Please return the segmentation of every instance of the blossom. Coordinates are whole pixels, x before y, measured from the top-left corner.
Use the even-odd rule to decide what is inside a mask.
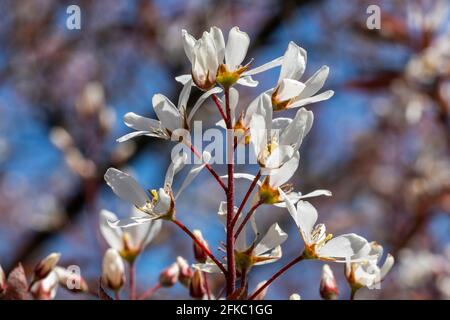
[[[158,219],[173,220],[175,215],[175,200],[200,172],[205,166],[210,159],[210,154],[204,151],[203,156],[204,163],[194,166],[190,171],[179,189],[178,194],[174,197],[172,189],[173,177],[183,168],[187,158],[187,154],[177,155],[168,168],[166,174],[164,185],[157,190],[155,189],[151,190],[149,194],[140,186],[136,180],[129,175],[121,171],[114,168],[109,168],[105,174],[105,179],[108,184],[116,195],[132,204],[138,209],[147,215],[118,220],[109,224],[114,227],[128,227]]]
[[[368,257],[370,252],[370,244],[362,237],[352,233],[338,236],[334,238],[332,234],[327,234],[325,224],[316,224],[318,216],[317,211],[312,204],[304,200],[300,200],[295,207],[291,200],[287,197],[283,191],[279,189],[281,197],[285,200],[286,206],[291,216],[294,220],[299,230],[305,245],[303,256],[308,259],[318,259],[328,261],[344,262],[355,261]]]
[[[112,212],[104,209],[100,213],[100,230],[104,238],[110,247],[116,249],[125,260],[133,261],[136,257],[154,238],[159,232],[161,228],[162,222],[161,220],[150,221],[145,224],[141,224],[132,226],[125,231],[119,228],[111,227],[109,222],[118,220],[117,216]],[[147,215],[136,209],[132,211],[134,216],[143,218]]]
[[[188,80],[184,85],[179,97],[177,107],[165,96],[161,94],[155,94],[152,99],[153,108],[159,120],[144,117],[131,112],[126,113],[124,117],[124,123],[129,127],[137,131],[125,135],[116,140],[119,142],[123,142],[138,136],[146,136],[155,137],[167,140],[171,138],[174,133],[182,135],[185,132],[182,132],[183,129],[188,130],[191,120],[199,108],[210,95],[221,92],[221,88],[214,88],[203,94],[194,105],[188,116],[186,109],[192,86],[192,81]]]
[[[369,256],[375,256],[377,259],[362,259],[361,261],[351,262],[347,263],[345,272],[347,280],[352,287],[352,288],[357,289],[364,287],[373,288],[378,287],[392,267],[394,263],[394,259],[392,255],[388,254],[383,264],[379,267],[383,253],[383,247],[375,242],[371,242]]]
[[[216,27],[212,27],[209,32],[205,31],[200,39],[197,40],[185,30],[182,30],[182,34],[184,50],[192,66],[191,76],[185,75],[177,77],[178,81],[185,82],[192,79],[196,86],[203,90],[208,90],[218,83],[225,87],[229,87],[235,83],[247,86],[255,86],[259,83],[253,80],[250,76],[267,70],[280,65],[282,61],[282,57],[273,60],[255,69],[249,70],[249,64],[242,65],[247,53],[250,42],[248,34],[244,32],[240,31],[238,27],[234,27],[229,31],[228,40],[226,44],[221,29]]]
[[[164,287],[171,287],[177,283],[179,278],[179,274],[180,270],[179,265],[177,262],[175,262],[169,266],[160,273],[159,280],[160,285]]]
[[[324,92],[316,95],[316,94],[323,86],[329,74],[329,67],[323,66],[304,83],[299,81],[305,71],[307,58],[307,54],[305,50],[294,43],[290,42],[284,55],[279,77],[276,87],[271,90],[271,99],[274,110],[279,110],[296,108],[320,101],[327,100],[333,96],[334,92],[330,90]]]
[[[110,247],[106,252],[103,259],[102,274],[102,281],[105,286],[115,291],[119,291],[125,282],[125,267],[123,261],[118,252],[118,251]]]

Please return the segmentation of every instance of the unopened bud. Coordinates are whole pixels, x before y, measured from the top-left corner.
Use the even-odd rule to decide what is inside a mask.
[[[34,281],[40,280],[48,276],[50,272],[54,269],[58,262],[60,258],[60,253],[52,253],[46,257],[37,264],[34,270]]]
[[[123,285],[125,281],[125,269],[123,261],[116,249],[109,248],[106,252],[103,259],[102,277],[102,281],[105,286],[115,291],[120,290]]]
[[[339,294],[339,290],[333,273],[331,269],[328,265],[324,265],[323,267],[321,280],[320,285],[320,294],[323,299],[330,300],[335,300],[337,299]]]
[[[193,245],[194,255],[195,259],[200,263],[205,263],[208,257],[205,251],[204,251],[195,241]],[[199,230],[193,230],[193,233],[198,240],[207,248],[209,248],[207,241],[203,238],[202,232]]]
[[[38,281],[33,284],[30,289],[30,292],[35,299],[42,300],[49,300],[53,299],[56,295],[58,284],[58,277],[56,272],[50,272],[45,278]]]
[[[0,264],[0,296],[5,292],[6,288],[6,276]]]
[[[179,269],[179,282],[182,284],[186,287],[188,287],[193,276],[194,272],[192,268],[190,267],[188,263],[183,257],[179,256],[178,258],[177,256],[177,262]]]
[[[267,294],[268,286],[262,290],[259,294],[254,297],[254,300],[263,300]],[[263,281],[259,283],[258,283],[255,289],[255,291],[260,289],[263,285],[265,285],[267,281]]]
[[[88,286],[85,280],[77,271],[77,269],[69,267],[68,269],[61,267],[57,266],[54,270],[58,276],[59,284],[63,287],[73,292],[88,292],[89,290]]]
[[[301,296],[299,294],[296,293],[292,294],[289,298],[289,300],[301,300]]]
[[[193,276],[190,284],[189,291],[190,295],[192,298],[201,299],[205,296],[206,292],[206,288],[205,286],[203,274],[200,270],[196,270]]]
[[[161,272],[159,279],[160,285],[164,287],[170,287],[176,284],[178,280],[179,276],[179,267],[177,263],[174,263]]]

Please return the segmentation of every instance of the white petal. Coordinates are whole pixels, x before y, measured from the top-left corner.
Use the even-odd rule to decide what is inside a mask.
[[[325,244],[322,248],[320,248],[318,253],[320,257],[342,258],[349,259],[357,253],[366,246],[370,246],[366,239],[353,233],[349,234],[342,235],[332,239]]]
[[[297,224],[304,237],[309,244],[311,241],[311,234],[316,223],[318,218],[318,213],[314,206],[310,203],[306,201],[299,201],[297,204],[297,210],[299,221],[298,219]]]
[[[178,191],[175,197],[176,200],[184,190],[184,189],[190,185],[190,184],[197,176],[206,165],[206,164],[212,156],[206,151],[204,151],[203,154],[203,159],[204,163],[201,164],[193,167],[189,172]]]
[[[394,263],[394,257],[390,254],[388,254],[385,261],[383,265],[380,269],[380,279],[383,280],[391,269]]]
[[[124,200],[139,207],[142,207],[146,205],[148,198],[146,193],[142,187],[136,182],[136,180],[129,175],[121,171],[114,168],[109,168],[104,176],[106,182],[111,188],[115,194]]]
[[[277,188],[288,181],[293,176],[299,165],[299,154],[297,151],[292,158],[281,166],[280,168],[272,170],[269,181],[271,186],[274,188]]]
[[[193,268],[207,273],[222,273],[221,269],[214,263],[212,262],[207,262],[203,264],[196,264],[192,265]]]
[[[178,104],[178,108],[180,111],[181,113],[181,110],[186,110],[187,106],[187,103],[191,92],[192,84],[192,80],[188,80],[184,85],[179,97]]]
[[[290,146],[284,145],[280,145],[274,150],[266,160],[265,163],[265,167],[270,169],[274,169],[278,168],[286,162],[293,157],[295,150]]]
[[[231,87],[229,90],[229,103],[232,121],[233,126],[235,123],[236,114],[236,110],[239,100],[239,93],[235,88]]]
[[[103,209],[100,213],[100,217],[99,221],[100,227],[100,231],[109,246],[119,251],[123,249],[123,234],[121,229],[115,228],[111,228],[108,223],[108,221],[117,221],[117,216],[113,213],[107,210]]]
[[[288,108],[290,109],[299,107],[318,102],[327,100],[331,98],[334,94],[334,91],[330,90],[329,90],[319,94],[311,97],[298,100],[291,104]]]
[[[254,175],[245,173],[234,173],[234,175],[233,175],[235,179],[245,179],[251,181],[253,181],[255,177]],[[219,177],[222,179],[227,179],[228,177],[228,175],[224,175]],[[261,183],[260,181],[259,181],[257,183],[260,187]]]
[[[254,264],[255,266],[258,265],[263,265],[267,264],[272,263],[278,260],[282,257],[282,251],[281,246],[278,246],[273,249],[273,250],[266,254],[258,256],[262,258],[270,258],[267,260],[258,262]]]
[[[207,98],[213,94],[216,94],[222,92],[222,89],[218,87],[214,87],[200,96],[200,97],[195,104],[190,113],[188,117],[188,122],[189,124],[192,120],[195,114],[200,107]]]
[[[297,211],[293,203],[281,189],[282,188],[278,188],[279,194],[280,192],[280,197],[285,201],[287,209],[299,229],[302,224],[300,221],[301,219],[300,215]]]
[[[128,218],[114,221],[108,221],[108,224],[113,228],[126,228],[142,224],[151,222],[153,220],[152,218],[138,217],[132,217]]]
[[[168,139],[169,137],[163,134],[158,134],[152,133],[148,131],[135,131],[122,136],[115,140],[118,142],[124,142],[136,137],[145,135],[151,137],[155,137],[163,139]]]
[[[160,188],[158,191],[158,200],[153,210],[154,214],[158,216],[164,215],[168,213],[170,209],[172,201],[172,199],[169,193],[168,194],[164,188]]]
[[[258,67],[254,68],[243,73],[242,76],[248,76],[253,75],[264,72],[268,70],[281,65],[283,61],[283,57],[279,57],[275,59]]]
[[[277,223],[274,223],[270,228],[261,240],[257,245],[254,250],[254,255],[258,256],[263,254],[270,250],[271,250],[280,245],[287,239],[288,235],[281,229]]]
[[[155,111],[163,126],[164,127],[171,131],[175,130],[182,127],[182,119],[181,115],[179,111],[168,98],[161,94],[155,94],[152,99],[153,107]]]
[[[278,101],[286,101],[296,97],[299,96],[305,87],[306,86],[302,83],[296,80],[290,79],[284,79],[280,81],[276,96],[276,99],[278,99]]]
[[[297,45],[293,42],[290,42],[286,51],[284,55],[283,61],[278,82],[284,79],[291,79],[298,80],[303,74],[305,70],[306,66],[307,58],[307,54],[305,50]]]
[[[281,131],[280,138],[282,137],[284,131],[292,121],[292,119],[288,118],[280,117],[272,120],[272,130],[279,130],[280,133]]]
[[[178,173],[184,166],[186,162],[187,158],[187,154],[183,152],[182,154],[177,154],[177,155],[171,162],[166,172],[165,180],[164,185],[167,186],[171,187],[173,182],[174,175]]]
[[[183,28],[182,33],[183,45],[185,53],[191,63],[194,61],[194,48],[197,42],[197,40],[185,30]]]
[[[133,243],[134,244],[142,249],[144,249],[155,237],[159,233],[161,229],[162,224],[162,220],[152,220],[147,223],[138,225],[128,228],[127,232],[129,233]],[[134,208],[133,213],[133,217],[140,217],[148,219],[148,215],[147,215],[136,208]]]
[[[227,67],[231,72],[241,65],[247,53],[250,41],[250,39],[247,33],[240,31],[238,27],[234,27],[229,31],[228,39],[225,51],[225,60]]]
[[[251,87],[256,87],[259,83],[259,82],[255,80],[250,76],[242,76],[238,79],[237,83],[244,86]]]
[[[301,94],[300,93],[299,99],[306,98],[310,97],[317,93],[323,86],[328,76],[329,72],[329,67],[327,66],[323,66],[305,82],[305,88]]]
[[[225,43],[223,34],[220,28],[215,27],[211,27],[210,32],[210,33],[212,37],[213,38],[217,53],[218,58],[218,62],[221,63],[223,62],[225,53]]]
[[[314,117],[312,112],[305,109],[301,108],[297,113],[295,117],[282,133],[280,135],[280,144],[287,145],[292,145],[297,151],[303,140],[303,139],[310,130],[312,126]]]
[[[180,83],[184,85],[189,81],[193,80],[192,79],[192,75],[190,74],[185,74],[175,77],[175,80]]]
[[[304,199],[309,198],[320,196],[332,196],[332,192],[328,190],[321,189],[317,189],[319,190],[316,190],[306,194],[300,196],[300,199]]]
[[[140,131],[146,131],[153,132],[153,130],[157,130],[161,129],[161,125],[160,121],[140,116],[132,112],[130,112],[125,114],[124,119],[124,123],[129,127],[135,130]]]

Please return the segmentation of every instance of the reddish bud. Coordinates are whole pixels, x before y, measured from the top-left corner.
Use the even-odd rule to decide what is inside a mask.
[[[335,300],[337,299],[339,294],[339,290],[333,273],[331,269],[328,265],[324,265],[323,267],[321,280],[320,285],[320,294],[323,299],[328,300]]]
[[[193,246],[194,256],[196,260],[200,263],[205,263],[208,257],[205,251],[195,242],[194,242]],[[207,248],[209,248],[207,241],[204,239],[202,234],[200,230],[194,230],[193,233],[198,240]]]
[[[206,289],[204,281],[204,277],[202,272],[198,270],[197,269],[194,273],[194,274],[190,283],[189,289],[190,295],[192,298],[201,299],[205,296],[206,292]]]
[[[179,276],[179,267],[177,263],[174,263],[161,272],[159,279],[160,285],[164,287],[170,287],[176,284],[178,280]]]
[[[177,256],[177,262],[179,269],[179,282],[182,283],[185,287],[189,287],[190,282],[194,274],[194,272],[187,262],[183,257],[179,256],[178,258]]]
[[[34,274],[35,280],[40,280],[46,278],[55,267],[57,264],[60,258],[60,253],[52,253],[46,257],[37,264],[34,270]]]

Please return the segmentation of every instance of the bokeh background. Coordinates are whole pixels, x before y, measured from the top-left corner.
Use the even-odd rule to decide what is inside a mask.
[[[107,246],[98,229],[98,212],[104,207],[122,216],[128,215],[131,208],[113,195],[102,179],[106,168],[113,166],[131,171],[146,188],[160,186],[169,160],[171,143],[144,137],[124,144],[115,143],[116,138],[130,131],[122,122],[122,116],[129,111],[154,117],[150,99],[154,93],[163,93],[175,101],[181,88],[174,77],[190,70],[180,41],[182,27],[197,36],[215,24],[226,31],[235,24],[250,34],[252,41],[248,56],[256,66],[283,54],[289,41],[294,41],[308,51],[307,76],[326,63],[332,71],[325,87],[337,93],[328,101],[307,107],[315,112],[315,123],[301,150],[301,166],[294,180],[295,187],[303,192],[324,188],[333,191],[334,197],[312,199],[323,221],[332,233],[356,232],[383,245],[396,259],[396,265],[378,290],[361,290],[357,298],[402,299],[450,299],[450,293],[450,17],[448,1],[346,1],[342,0],[286,1],[186,1],[171,0],[143,1],[107,0],[102,1],[0,0],[0,43],[0,264],[8,272],[20,261],[29,272],[38,261],[52,251],[62,252],[61,265],[79,265],[83,275],[94,288],[101,273],[101,260]],[[206,171],[177,202],[179,218],[192,228],[200,228],[215,252],[225,234],[216,217],[218,203],[224,196]],[[138,287],[141,292],[156,283],[160,271],[181,255],[193,263],[192,244],[170,224],[164,224],[161,232],[140,258],[138,265]],[[321,262],[306,262],[291,269],[270,288],[267,298],[284,299],[296,291],[305,299],[318,299]],[[300,251],[301,241],[285,210],[263,207],[258,214],[266,225],[277,220],[290,236],[284,247],[284,257],[279,263],[255,268],[251,275],[251,286],[265,279]],[[241,89],[241,103],[247,103],[264,89],[272,87],[279,75],[276,69],[256,77],[260,82],[258,89]],[[81,7],[81,30],[67,30],[66,9],[72,3]],[[381,6],[381,30],[368,30],[366,9],[371,3]],[[164,299],[189,297],[186,289],[179,285],[161,290],[154,297]],[[208,102],[197,116],[207,125],[217,121],[216,109]],[[342,265],[332,265],[339,282],[342,300],[349,298]],[[57,298],[92,298],[59,290]],[[238,189],[243,195],[248,185],[242,181]],[[216,292],[220,290],[220,283],[212,283]],[[226,168],[218,166],[217,171],[224,173]]]

